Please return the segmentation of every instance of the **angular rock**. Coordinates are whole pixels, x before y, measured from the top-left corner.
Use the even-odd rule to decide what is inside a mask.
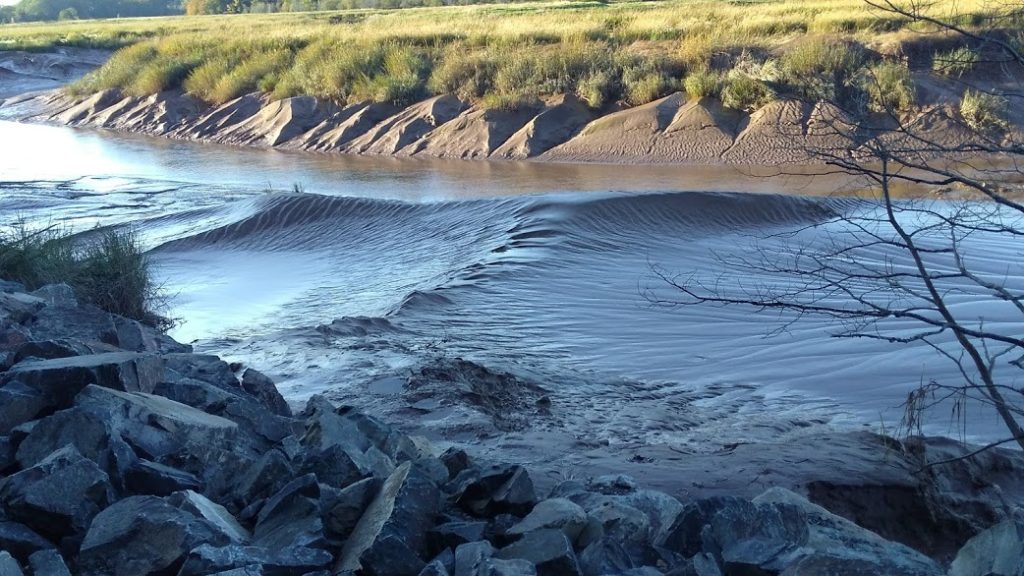
[[[48,408],[50,403],[44,395],[35,389],[15,380],[0,388],[0,435],[8,434],[13,428],[35,419]]]
[[[4,384],[17,380],[36,390],[45,397],[47,407],[57,409],[69,407],[76,396],[90,384],[127,392],[152,392],[163,373],[163,367],[158,356],[126,352],[107,353],[48,360],[23,362],[10,369],[2,378]]]
[[[692,557],[702,551],[703,545],[702,534],[704,527],[710,523],[710,519],[721,509],[731,506],[743,506],[743,500],[735,497],[716,497],[688,503],[683,509],[672,524],[655,543],[660,546],[688,557]]]
[[[82,344],[66,340],[45,340],[41,341],[28,341],[18,347],[14,353],[13,362],[18,363],[31,360],[43,360],[65,358],[86,355],[94,353],[92,349]]]
[[[449,479],[453,479],[465,470],[471,466],[471,461],[469,455],[463,450],[452,447],[445,451],[440,457],[441,462],[444,464],[449,474]]]
[[[167,466],[147,460],[140,459],[135,461],[125,472],[125,489],[129,494],[164,496],[183,490],[202,490],[202,483],[195,475]]]
[[[727,572],[758,569],[770,571],[779,571],[792,563],[792,554],[807,543],[810,537],[807,516],[799,507],[786,503],[779,504],[766,502],[757,504],[744,500],[736,500],[717,510],[703,531],[704,548],[718,551]]]
[[[254,369],[250,368],[244,372],[241,382],[241,387],[276,415],[287,417],[292,417],[292,412],[289,406],[271,379]]]
[[[536,498],[532,481],[524,468],[516,465],[497,465],[484,470],[467,469],[452,481],[450,491],[456,495],[458,504],[469,512],[481,516],[492,516],[502,513],[509,513],[517,515],[525,515],[533,508]]]
[[[340,446],[335,445],[321,451],[309,451],[301,465],[302,472],[315,474],[320,481],[331,487],[342,488],[374,475],[373,467],[364,454],[355,453]]]
[[[247,468],[240,476],[233,492],[236,499],[242,503],[250,503],[259,499],[268,497],[282,488],[296,476],[291,464],[286,456],[278,450],[270,450]]]
[[[226,419],[211,415],[162,397],[139,392],[124,392],[90,385],[79,394],[75,401],[76,405],[109,420],[114,428],[138,451],[148,459],[160,461],[162,457],[187,455],[201,463],[209,459],[214,449],[233,444],[236,436],[238,425]]]
[[[0,551],[0,576],[25,576],[17,561],[6,551]]]
[[[39,551],[31,555],[29,559],[29,565],[34,576],[71,576],[71,573],[66,564],[62,556],[55,550],[50,549]]]
[[[520,540],[498,551],[497,557],[501,559],[521,559],[526,560],[536,566],[538,576],[578,576],[582,574],[571,543],[563,531],[555,529],[543,529],[528,533]]]
[[[434,484],[423,478],[412,469],[411,463],[407,462],[397,468],[384,483],[379,493],[364,513],[342,550],[336,569],[340,571],[361,569],[378,576],[398,576],[402,574],[418,573],[425,565],[423,558],[427,545],[427,533],[433,525],[434,518],[440,510],[440,492]]]
[[[429,535],[430,547],[437,552],[448,548],[455,549],[462,545],[483,540],[487,526],[487,522],[461,522],[457,521],[441,524],[430,531]]]
[[[81,547],[78,562],[80,573],[84,576],[100,576],[161,573],[183,561],[188,552],[201,544],[222,545],[228,544],[230,539],[224,533],[187,511],[175,507],[163,499],[150,496],[133,496],[117,502],[97,515],[90,526]]]
[[[174,494],[166,500],[169,504],[192,514],[196,517],[203,520],[223,534],[232,544],[242,544],[248,542],[251,537],[250,533],[223,507],[211,501],[203,495],[192,490],[185,490]]]
[[[15,448],[9,436],[0,436],[0,475],[6,475],[7,471],[15,462]]]
[[[67,283],[61,283],[57,284],[48,284],[32,292],[31,296],[42,299],[47,305],[52,307],[73,308],[78,307],[78,301],[72,288]]]
[[[0,550],[4,550],[10,553],[21,562],[25,562],[35,552],[54,548],[53,544],[23,524],[9,521],[0,521]]]
[[[0,322],[6,321],[16,324],[22,324],[26,322],[45,306],[45,301],[41,298],[20,292],[0,292]]]
[[[328,552],[318,549],[302,549],[296,548],[277,552],[254,546],[231,545],[219,547],[206,544],[202,544],[189,552],[178,574],[180,576],[205,576],[210,574],[249,573],[254,570],[253,574],[280,576],[300,576],[312,573],[330,565],[333,557]]]
[[[310,474],[292,481],[268,500],[259,513],[253,536],[253,541],[255,545],[278,551],[294,548],[327,548],[328,544],[325,538],[319,503],[320,493],[319,485],[315,476]]]
[[[980,533],[972,538],[963,546],[950,566],[949,576],[1018,576],[1024,573],[1024,523],[1011,519],[1002,522]]]
[[[107,419],[80,408],[72,408],[57,412],[35,423],[31,430],[19,445],[17,453],[18,462],[24,468],[34,466],[56,450],[71,444],[83,456],[97,463],[104,450],[110,447],[114,433]]]
[[[0,503],[12,519],[22,522],[37,532],[52,539],[56,539],[84,531],[98,512],[107,507],[114,497],[108,476],[93,462],[85,458],[72,447],[68,446],[55,452],[36,465],[0,481]]]
[[[211,355],[176,353],[162,355],[165,367],[164,380],[168,382],[174,382],[186,378],[205,382],[230,392],[237,393],[241,390],[240,383],[228,364],[216,356]]]
[[[518,524],[509,529],[507,533],[513,536],[522,535],[536,530],[552,528],[559,529],[566,533],[571,541],[575,541],[587,523],[587,514],[581,507],[567,499],[553,498],[538,503],[528,515]]]
[[[799,510],[808,524],[808,538],[797,552],[773,564],[786,568],[785,573],[793,576],[828,573],[851,574],[899,574],[903,576],[938,576],[944,571],[931,559],[905,545],[888,541],[873,533],[808,501],[801,496],[782,488],[772,488],[753,500],[756,506],[770,505],[777,506],[782,510],[787,507]]]
[[[342,539],[347,539],[368,507],[380,490],[382,482],[375,478],[368,478],[345,487],[330,499],[322,502],[324,508],[323,517],[326,529],[331,533]]]

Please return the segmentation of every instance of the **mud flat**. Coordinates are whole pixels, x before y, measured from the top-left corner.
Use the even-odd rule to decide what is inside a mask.
[[[436,96],[403,109],[381,103],[364,102],[343,106],[302,95],[277,101],[256,92],[215,107],[181,92],[167,92],[144,97],[126,96],[113,89],[83,97],[73,97],[57,92],[8,98],[0,107],[0,113],[17,120],[52,123],[232,145],[362,155],[429,158],[550,161],[555,162],[761,166],[820,163],[821,154],[854,153],[872,138],[891,137],[882,131],[854,130],[852,119],[835,107],[792,100],[777,100],[750,114],[723,107],[719,101],[707,98],[693,99],[680,91],[645,105],[598,114],[569,94],[550,99],[542,106],[509,112],[485,109],[451,95]],[[970,140],[952,103],[937,101],[918,111],[923,131],[932,141],[952,146]]]

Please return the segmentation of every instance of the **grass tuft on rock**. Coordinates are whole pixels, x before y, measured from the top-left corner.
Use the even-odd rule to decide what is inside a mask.
[[[161,301],[160,292],[153,280],[149,261],[134,233],[122,231],[106,231],[84,238],[70,235],[58,228],[51,227],[39,230],[32,230],[23,225],[18,225],[0,236],[0,278],[18,282],[33,290],[49,284],[65,283],[72,287],[79,300],[109,312],[137,320],[159,328],[169,328],[169,321],[153,311]]]

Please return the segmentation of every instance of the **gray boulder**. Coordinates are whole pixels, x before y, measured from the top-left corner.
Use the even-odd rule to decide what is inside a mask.
[[[242,391],[240,383],[229,365],[218,357],[210,355],[179,353],[163,354],[165,370],[163,380],[167,382],[175,382],[185,379],[190,379],[205,382],[233,393]]]
[[[535,576],[537,572],[535,567],[529,561],[521,559],[502,559],[494,556],[496,551],[489,542],[483,541],[463,544],[456,548],[454,556],[454,569],[450,576]]]
[[[21,292],[0,292],[0,322],[8,322],[16,324],[22,324],[33,318],[35,315],[45,307],[46,303],[44,299]]]
[[[324,533],[319,502],[320,490],[315,475],[305,475],[289,483],[269,499],[260,511],[254,531],[254,544],[272,550],[280,551],[295,548],[327,548],[328,544]]]
[[[434,484],[417,473],[409,461],[397,468],[385,482],[373,502],[369,505],[342,549],[340,558],[336,567],[338,571],[361,569],[376,576],[395,576],[418,573],[425,565],[424,557],[427,547],[427,534],[441,508],[440,491]]]
[[[962,547],[953,561],[949,571],[949,576],[1024,576],[1024,522],[1011,519],[1002,522],[980,533],[972,538]]]
[[[528,533],[520,540],[501,549],[496,556],[504,560],[519,559],[526,560],[535,566],[539,576],[578,576],[582,574],[579,564],[571,543],[566,535],[562,530],[552,529],[543,529]]]
[[[449,491],[455,495],[457,503],[466,511],[479,516],[494,516],[503,512],[520,516],[528,514],[534,507],[536,499],[533,483],[525,469],[517,465],[496,465],[482,470],[471,468],[464,471],[449,484]]]
[[[242,374],[241,387],[277,416],[292,417],[292,412],[288,404],[278,390],[276,386],[270,378],[250,367]]]
[[[130,494],[144,495],[166,496],[179,491],[188,490],[202,491],[203,482],[194,475],[175,468],[147,460],[137,458],[124,473],[124,490]]]
[[[10,521],[0,521],[0,550],[4,550],[10,553],[22,562],[26,561],[33,553],[54,548],[53,544],[25,525]]]
[[[52,539],[57,539],[84,531],[98,512],[108,506],[114,497],[108,476],[93,462],[85,458],[72,447],[68,446],[55,452],[36,465],[0,481],[0,503],[12,519],[23,523],[39,533]]]
[[[34,576],[72,576],[62,556],[55,550],[42,550],[31,555],[29,559],[29,565]]]
[[[9,436],[0,436],[0,475],[4,475],[7,471],[15,462],[15,448]]]
[[[483,522],[452,521],[444,523],[432,529],[428,535],[431,549],[437,551],[450,548],[455,550],[461,545],[484,540],[487,523]]]
[[[69,408],[55,413],[36,422],[19,446],[16,454],[19,465],[25,468],[33,466],[61,447],[71,445],[83,456],[96,462],[110,446],[114,432],[111,427],[109,420],[98,415],[80,408]]]
[[[570,541],[575,541],[587,523],[587,514],[581,507],[567,499],[559,498],[552,498],[538,503],[528,515],[522,521],[508,530],[507,534],[513,536],[520,536],[536,530],[554,528],[562,530],[569,537]]]
[[[779,571],[792,563],[792,556],[809,541],[808,518],[799,507],[786,503],[753,503],[743,500],[737,500],[730,505],[720,508],[711,518],[702,535],[706,550],[716,551],[721,558],[727,572],[749,570]]]
[[[326,529],[333,535],[342,540],[347,539],[370,504],[380,491],[382,482],[375,478],[368,478],[352,484],[334,494],[328,499],[322,499],[323,517]]]
[[[26,422],[33,420],[50,407],[47,398],[37,390],[18,381],[14,380],[0,388],[0,435],[7,434],[14,428]]]
[[[233,544],[245,544],[251,539],[251,534],[223,507],[213,502],[201,494],[191,490],[185,490],[175,493],[166,499],[169,504],[192,514],[196,517],[205,521],[215,528]]]
[[[112,426],[143,456],[150,460],[159,461],[164,457],[185,455],[201,464],[206,462],[217,454],[216,450],[233,444],[236,438],[238,426],[233,422],[195,409],[162,397],[140,392],[125,392],[90,385],[83,390],[75,400],[76,405],[109,420]]]
[[[14,363],[33,360],[45,360],[63,358],[93,354],[100,351],[79,342],[67,340],[44,340],[40,341],[27,341],[16,349],[12,359]]]
[[[0,576],[25,576],[18,562],[6,551],[0,551]]]
[[[79,571],[84,576],[126,576],[136,574],[157,574],[168,570],[182,562],[188,552],[201,544],[226,545],[232,539],[221,530],[186,510],[176,507],[164,499],[151,496],[134,496],[122,500],[108,507],[95,517],[82,543],[78,560]]]
[[[67,283],[60,283],[56,284],[48,284],[37,289],[31,292],[31,296],[42,299],[47,306],[62,308],[77,308],[79,304],[72,288]]]
[[[779,558],[775,564],[786,569],[782,572],[788,576],[801,576],[817,574],[899,574],[903,576],[939,576],[944,572],[933,560],[904,545],[886,540],[875,534],[806,500],[801,496],[781,488],[772,488],[753,500],[756,506],[770,505],[797,509],[805,517],[808,528],[808,538],[799,549]]]
[[[279,450],[269,450],[258,459],[251,463],[244,471],[239,474],[232,492],[237,502],[242,504],[254,502],[259,499],[268,497],[282,488],[296,476],[295,472],[289,459]]]
[[[39,392],[46,400],[47,408],[58,409],[69,407],[74,399],[86,386],[93,385],[128,392],[152,392],[163,374],[163,367],[159,356],[129,352],[112,352],[107,353],[47,360],[22,362],[10,369],[1,379],[4,384],[17,380]]]
[[[205,576],[210,574],[251,573],[267,576],[300,576],[313,573],[330,565],[333,558],[328,552],[319,549],[293,548],[286,551],[271,551],[261,547],[232,545],[218,547],[207,544],[203,544],[190,551],[178,573],[178,576]]]

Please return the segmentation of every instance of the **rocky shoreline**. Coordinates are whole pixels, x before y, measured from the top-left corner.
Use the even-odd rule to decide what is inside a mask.
[[[178,574],[283,575],[568,575],[699,576],[861,574],[980,576],[991,574],[1019,575],[1024,568],[1024,519],[1020,481],[1024,458],[1014,451],[992,450],[979,459],[922,475],[917,490],[817,483],[799,494],[777,485],[752,498],[730,495],[677,499],[620,474],[565,480],[546,490],[539,489],[524,466],[486,461],[456,447],[444,451],[364,413],[315,397],[296,414],[268,378],[254,370],[200,354],[140,324],[78,303],[67,286],[49,286],[30,294],[15,283],[0,283],[0,551],[1,576]],[[907,533],[892,532],[890,541],[846,518],[870,525],[891,514],[902,514]],[[916,449],[879,437],[895,447],[894,466]]]

